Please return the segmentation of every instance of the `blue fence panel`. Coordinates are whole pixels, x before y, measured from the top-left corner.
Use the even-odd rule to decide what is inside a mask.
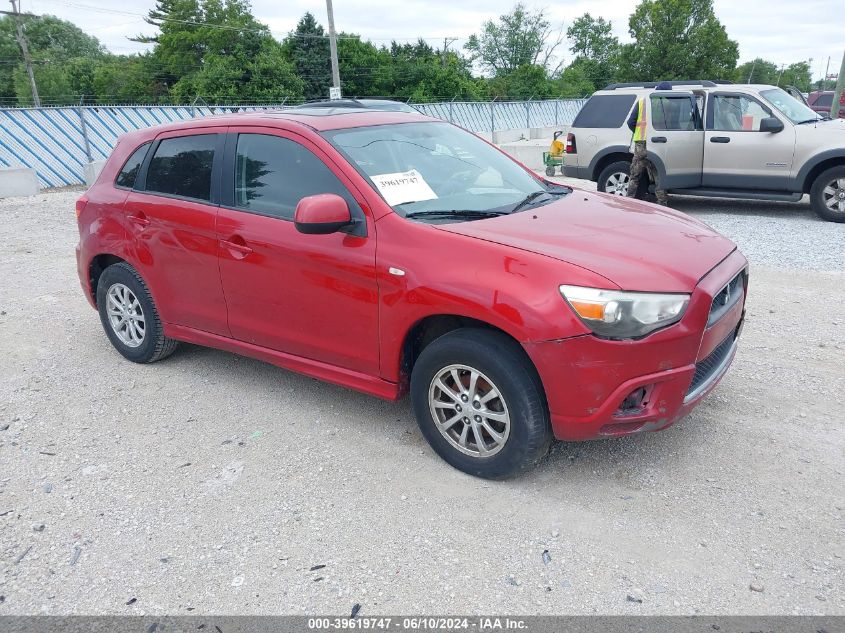
[[[43,187],[59,187],[84,183],[84,166],[89,162],[105,159],[113,149],[119,136],[129,131],[186,119],[236,112],[246,112],[284,107],[280,105],[215,106],[98,106],[0,109],[0,166],[23,166],[34,168]],[[446,120],[476,133],[518,128],[570,125],[585,99],[563,99],[558,100],[511,102],[448,102],[413,104],[422,114]]]

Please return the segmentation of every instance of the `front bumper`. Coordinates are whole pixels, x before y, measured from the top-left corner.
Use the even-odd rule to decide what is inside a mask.
[[[746,283],[741,297],[714,322],[708,323],[713,299],[729,281],[746,268],[747,262],[737,250],[704,278],[693,292],[686,314],[680,322],[637,341],[611,341],[590,335],[561,340],[525,344],[525,348],[538,370],[545,389],[555,436],[560,440],[577,441],[665,429],[690,412],[721,380],[734,358],[744,318]],[[643,396],[636,407],[623,407],[623,402],[636,391]]]

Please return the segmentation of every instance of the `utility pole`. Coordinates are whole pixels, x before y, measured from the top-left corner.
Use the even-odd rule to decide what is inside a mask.
[[[441,57],[442,59],[442,65],[445,69],[446,65],[446,56],[447,50],[450,44],[456,41],[459,38],[451,37],[444,37],[444,44]]]
[[[837,119],[839,115],[842,96],[845,88],[845,53],[844,53],[839,73],[837,79],[834,92],[833,101],[831,107],[831,119]]]
[[[822,83],[820,85],[819,90],[824,90],[827,84],[827,83],[829,72],[830,56],[829,56],[827,61],[827,65],[822,79]]]
[[[341,98],[339,70],[337,52],[337,44],[332,4],[332,0],[326,0],[328,19],[330,46],[330,51],[332,75],[332,89],[330,92],[330,98],[337,99]]]
[[[36,82],[33,70],[32,63],[29,53],[27,42],[23,29],[17,5],[15,0],[10,0],[12,7],[16,24],[16,38],[21,49],[27,73],[30,79],[32,95],[35,107],[41,107],[40,99],[38,94]]]
[[[752,66],[747,82],[749,84],[751,84],[751,80],[753,75],[754,70],[756,66],[756,60],[757,59],[753,60]]]

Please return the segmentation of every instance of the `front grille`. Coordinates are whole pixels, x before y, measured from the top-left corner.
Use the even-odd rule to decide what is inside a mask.
[[[697,363],[693,379],[689,389],[688,394],[693,392],[709,381],[720,368],[730,352],[736,337],[736,332],[732,332],[729,336],[712,351],[711,354]]]
[[[744,270],[739,273],[715,295],[711,304],[707,325],[708,328],[716,322],[736,304],[736,302],[741,300],[744,294],[747,272]]]

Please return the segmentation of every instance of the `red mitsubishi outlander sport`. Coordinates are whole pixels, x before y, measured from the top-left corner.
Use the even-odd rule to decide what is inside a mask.
[[[420,429],[437,453],[456,468],[481,477],[505,478],[533,465],[546,453],[552,439],[582,440],[664,429],[689,412],[725,373],[734,356],[743,320],[748,263],[732,242],[695,219],[651,204],[559,186],[539,177],[481,139],[450,124],[416,114],[353,109],[305,108],[195,120],[132,132],[121,138],[97,181],[77,203],[80,238],[77,254],[81,284],[114,347],[131,362],[148,363],[168,357],[182,341],[228,350],[387,399],[410,394]]]

